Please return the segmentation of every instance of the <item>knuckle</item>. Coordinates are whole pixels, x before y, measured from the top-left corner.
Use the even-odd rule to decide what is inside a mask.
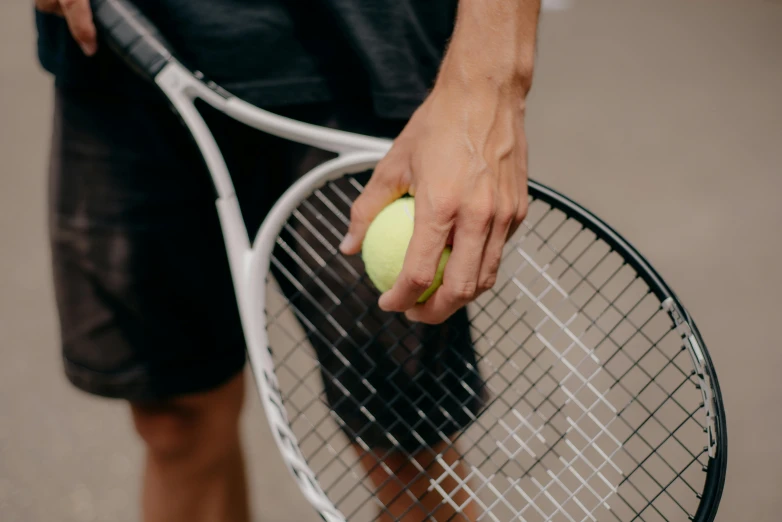
[[[513,196],[513,194],[506,193],[501,195],[502,200],[500,202],[495,218],[495,222],[503,228],[511,226],[516,217],[519,203]]]
[[[487,260],[487,266],[485,271],[480,278],[479,287],[479,291],[483,292],[492,288],[493,288],[496,283],[501,261],[501,255],[499,256],[493,256]]]
[[[391,189],[396,189],[409,181],[409,170],[406,166],[401,155],[393,147],[377,164],[374,169],[367,187],[374,185]]]
[[[416,290],[420,290],[422,291],[428,289],[433,283],[434,279],[432,274],[421,272],[415,272],[408,275],[403,279],[406,285]]]
[[[495,218],[495,224],[503,230],[511,226],[516,218],[517,214],[514,210],[505,210],[498,212]]]
[[[497,211],[495,207],[496,199],[493,194],[486,194],[475,198],[471,204],[466,209],[466,218],[478,228],[484,229],[489,227],[496,217]]]
[[[433,218],[439,223],[448,223],[454,220],[458,212],[458,204],[454,202],[454,199],[442,197],[434,200],[432,204]]]
[[[376,186],[384,186],[390,183],[389,182],[391,167],[388,159],[382,159],[377,165],[374,170],[370,179],[367,184],[366,189],[371,189]]]
[[[482,278],[479,284],[478,290],[482,293],[491,289],[495,286],[497,279],[496,273],[493,273]]]
[[[453,283],[448,289],[448,294],[457,301],[467,301],[471,299],[475,296],[477,289],[477,281],[462,281],[464,282]]]
[[[467,207],[459,217],[459,221],[471,230],[484,232],[488,230],[495,218],[495,214],[493,209],[477,204],[472,204]]]
[[[496,217],[494,213],[490,208],[488,209],[482,206],[482,208],[475,210],[471,212],[471,220],[475,224],[477,228],[484,229],[488,229]]]
[[[527,216],[528,212],[529,204],[526,197],[519,202],[518,207],[516,211],[515,220],[515,224],[519,224],[525,220]]]

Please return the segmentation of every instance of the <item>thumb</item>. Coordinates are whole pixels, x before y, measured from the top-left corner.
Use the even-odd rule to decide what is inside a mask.
[[[351,217],[348,231],[339,248],[344,255],[352,255],[359,252],[368,227],[384,207],[404,195],[407,191],[409,183],[404,181],[406,177],[401,174],[402,168],[398,161],[387,162],[388,156],[377,167],[363,191],[351,206]]]

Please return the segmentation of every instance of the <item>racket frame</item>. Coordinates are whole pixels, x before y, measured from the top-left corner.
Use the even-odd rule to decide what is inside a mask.
[[[373,168],[390,149],[391,141],[308,124],[265,111],[232,95],[197,71],[192,71],[175,58],[170,46],[151,23],[127,0],[91,0],[96,25],[112,48],[139,74],[156,84],[190,132],[202,155],[217,192],[216,206],[225,241],[236,296],[255,382],[275,441],[289,470],[307,499],[326,522],[343,522],[347,521],[321,488],[300,450],[286,413],[266,332],[264,288],[278,234],[299,203],[325,184],[346,174],[361,172]],[[715,518],[724,486],[727,463],[727,432],[720,386],[709,354],[695,323],[670,288],[642,255],[601,219],[564,195],[533,180],[528,180],[529,196],[542,200],[583,224],[601,238],[633,268],[659,299],[682,338],[683,348],[688,350],[701,391],[706,416],[707,446],[709,461],[703,495],[693,521],[710,522]],[[337,157],[316,167],[293,184],[273,206],[253,241],[246,229],[230,174],[217,144],[195,105],[199,99],[229,116],[260,131],[334,153]]]
[[[310,503],[327,522],[345,522],[345,518],[322,490],[299,448],[297,439],[291,428],[281,394],[266,330],[266,305],[264,288],[277,236],[295,207],[316,188],[333,179],[374,168],[390,148],[391,141],[311,125],[270,113],[206,84],[178,62],[172,61],[163,67],[154,80],[186,125],[202,154],[217,191],[216,205],[226,247],[241,320],[247,344],[247,350],[257,389],[273,436],[287,466]],[[230,175],[218,145],[194,103],[198,98],[231,117],[261,131],[335,153],[337,157],[318,166],[294,183],[276,203],[266,217],[253,242],[246,229]]]

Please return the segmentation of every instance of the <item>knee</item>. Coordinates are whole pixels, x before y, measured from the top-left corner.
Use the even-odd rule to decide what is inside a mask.
[[[232,382],[222,388],[208,393],[155,402],[133,403],[131,407],[135,429],[143,441],[150,456],[158,461],[165,462],[186,460],[195,463],[206,463],[221,459],[238,445],[238,427],[243,398],[243,388],[240,383]]]
[[[209,412],[203,410],[196,405],[183,406],[173,403],[133,404],[132,409],[135,428],[145,445],[150,455],[158,460],[176,460],[184,458],[191,458],[192,454],[201,446],[201,441],[207,437],[206,431],[211,431],[209,425]]]

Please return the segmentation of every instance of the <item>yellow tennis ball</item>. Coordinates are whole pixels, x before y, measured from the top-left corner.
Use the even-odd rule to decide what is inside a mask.
[[[377,289],[384,292],[391,288],[402,270],[407,249],[413,233],[414,225],[414,197],[404,197],[395,201],[383,209],[372,222],[367,231],[362,247],[362,257],[367,274]],[[446,264],[451,252],[451,247],[446,247],[442,254],[433,283],[418,299],[419,304],[425,302],[443,282],[443,275]]]

